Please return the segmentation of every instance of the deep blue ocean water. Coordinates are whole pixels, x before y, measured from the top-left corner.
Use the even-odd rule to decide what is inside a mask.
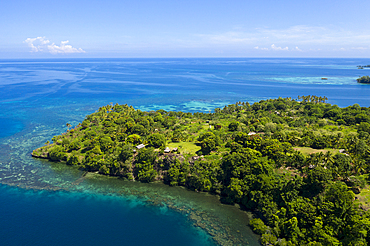
[[[121,197],[115,197],[78,193],[23,190],[19,188],[11,188],[0,185],[0,225],[1,245],[43,245],[47,246],[54,245],[145,245],[196,245],[209,244],[204,235],[200,232],[191,229],[189,224],[183,219],[181,214],[169,211],[164,214],[155,208],[132,203]]]
[[[359,70],[356,65],[370,65],[369,59],[251,59],[196,59],[189,59],[63,59],[41,60],[0,60],[0,231],[1,245],[103,245],[110,244],[135,245],[214,245],[212,238],[216,234],[224,238],[241,238],[240,244],[258,245],[257,239],[246,226],[249,215],[233,207],[220,204],[215,197],[159,184],[141,184],[92,175],[82,178],[81,171],[64,165],[31,158],[30,152],[66,129],[66,122],[76,126],[88,114],[109,103],[128,104],[143,110],[172,110],[209,112],[215,108],[239,101],[247,101],[251,103],[268,98],[285,97],[295,98],[299,95],[327,96],[330,103],[343,107],[357,103],[361,106],[370,106],[370,86],[356,83],[357,77],[370,74],[369,69]],[[206,221],[210,225],[205,228],[201,225],[195,226],[199,221]],[[224,225],[216,232],[213,225]]]

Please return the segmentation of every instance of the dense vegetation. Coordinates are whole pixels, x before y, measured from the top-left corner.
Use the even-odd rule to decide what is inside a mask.
[[[76,165],[88,171],[97,171],[102,174],[115,175],[145,182],[161,180],[172,186],[181,185],[193,190],[210,192],[219,195],[222,202],[231,204],[238,203],[243,208],[253,212],[255,217],[250,223],[253,230],[261,236],[261,244],[266,245],[368,245],[370,241],[370,215],[366,210],[366,205],[356,201],[355,197],[367,184],[370,167],[370,108],[361,107],[357,104],[344,108],[328,104],[325,97],[303,96],[296,100],[285,98],[263,100],[252,105],[242,102],[215,109],[214,113],[199,113],[169,112],[163,110],[143,112],[127,105],[108,105],[87,116],[84,121],[73,129],[67,123],[68,131],[62,135],[53,137],[52,144],[48,142],[42,147],[33,151],[33,156],[65,162],[69,165]],[[169,154],[164,149],[169,146],[173,149]],[[139,149],[134,146],[145,144],[144,148]]]
[[[364,83],[369,84],[370,82],[370,77],[368,76],[363,76],[357,79],[358,84],[359,83]]]

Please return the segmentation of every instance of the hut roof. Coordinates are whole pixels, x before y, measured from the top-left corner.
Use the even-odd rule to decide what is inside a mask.
[[[135,147],[138,149],[141,149],[145,147],[145,145],[143,144],[141,144]]]

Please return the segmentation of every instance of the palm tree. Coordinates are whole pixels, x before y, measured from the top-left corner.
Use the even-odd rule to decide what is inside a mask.
[[[332,162],[332,155],[330,151],[327,151],[324,155],[324,161],[326,165],[331,162]]]
[[[353,167],[355,174],[363,174],[365,171],[366,161],[357,157],[353,159]]]

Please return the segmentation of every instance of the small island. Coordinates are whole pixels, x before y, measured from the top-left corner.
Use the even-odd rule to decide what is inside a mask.
[[[283,98],[263,100],[251,105],[247,102],[239,102],[220,108],[215,109],[213,113],[198,113],[178,112],[161,110],[144,112],[127,105],[112,104],[102,107],[96,112],[89,115],[74,128],[68,123],[66,132],[54,137],[43,146],[33,151],[32,156],[79,167],[83,170],[143,182],[162,181],[171,186],[181,185],[198,192],[209,192],[219,196],[222,203],[237,204],[243,209],[254,213],[254,218],[249,222],[253,231],[261,235],[261,244],[266,245],[367,245],[370,241],[370,216],[368,198],[369,191],[370,153],[370,108],[361,107],[357,104],[344,108],[326,103],[327,97],[309,96],[301,96],[297,99]]]
[[[370,67],[370,65],[358,65],[358,67],[357,65],[358,69],[363,69],[369,67]]]
[[[357,79],[358,84],[359,83],[368,84],[370,84],[370,77],[368,76],[363,76]]]

